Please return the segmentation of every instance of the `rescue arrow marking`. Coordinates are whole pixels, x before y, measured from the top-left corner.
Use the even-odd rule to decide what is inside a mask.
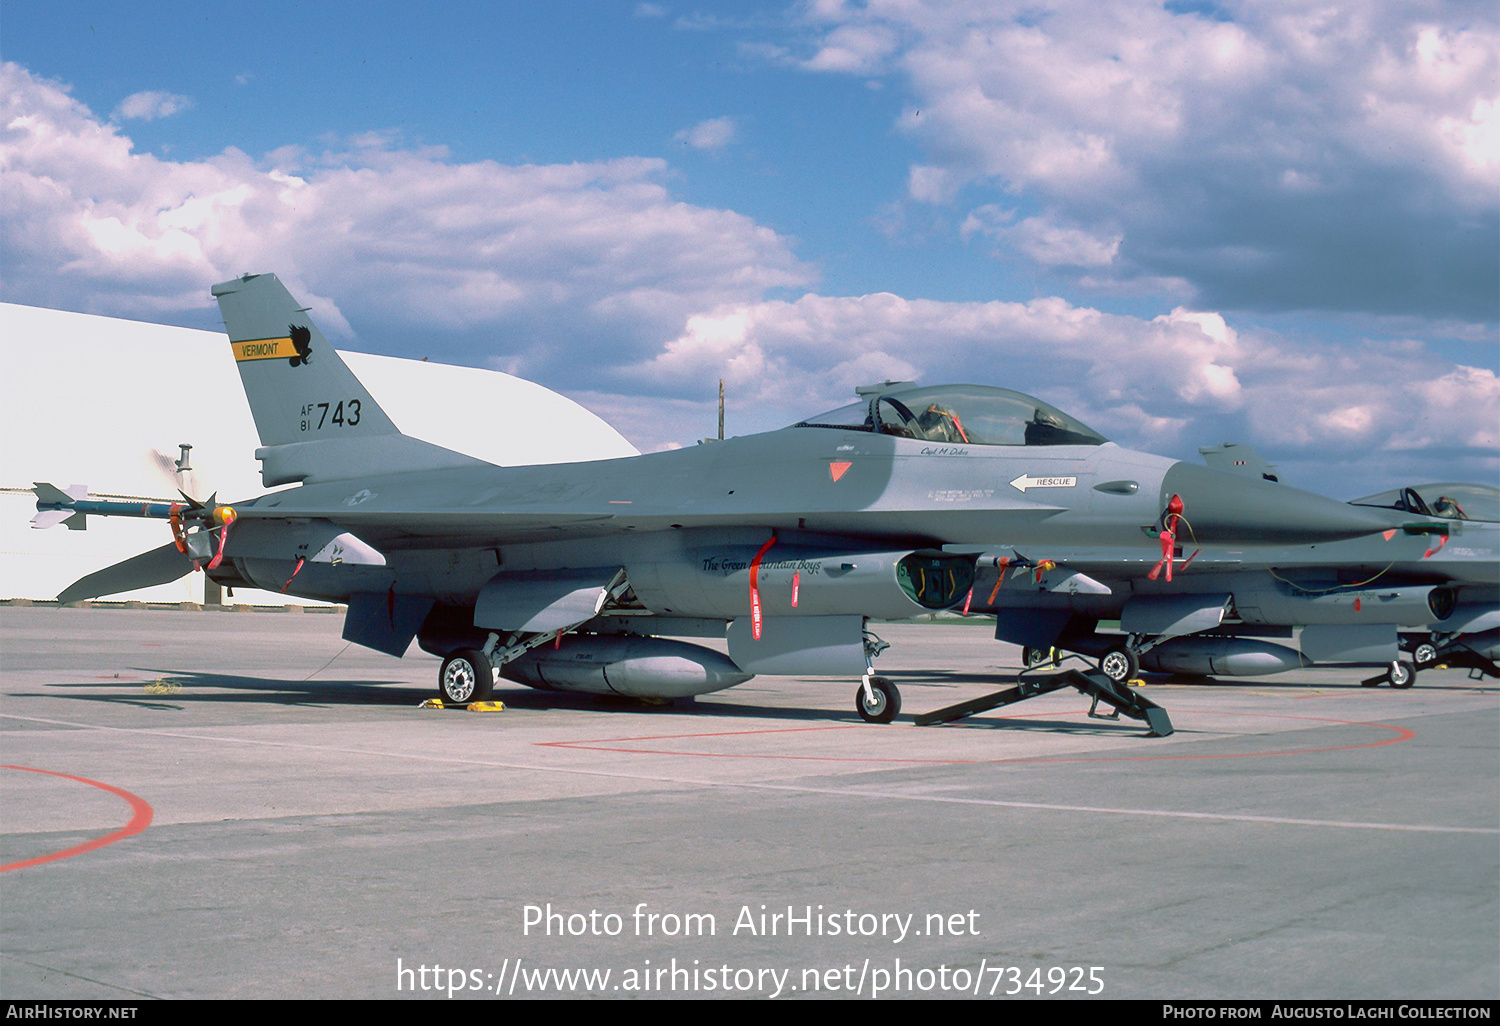
[[[1024,474],[1009,482],[1011,485],[1024,493],[1029,488],[1076,487],[1077,477],[1034,477]]]

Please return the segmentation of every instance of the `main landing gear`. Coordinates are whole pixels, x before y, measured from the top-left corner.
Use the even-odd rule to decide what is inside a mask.
[[[1116,685],[1125,686],[1140,673],[1140,657],[1132,647],[1122,644],[1110,647],[1101,658],[1098,665],[1099,672]]]
[[[439,694],[444,704],[463,705],[490,700],[493,688],[494,676],[492,665],[483,651],[476,649],[461,649],[444,659],[439,676]]]

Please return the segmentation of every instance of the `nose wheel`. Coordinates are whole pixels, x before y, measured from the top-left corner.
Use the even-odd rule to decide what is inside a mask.
[[[1020,654],[1023,667],[1027,669],[1038,667],[1048,662],[1055,667],[1060,665],[1061,658],[1056,648],[1047,649],[1028,647],[1023,647]]]
[[[898,715],[901,705],[901,697],[898,687],[891,681],[882,677],[870,677],[868,691],[863,683],[856,692],[855,701],[856,710],[862,719],[871,723],[889,723]]]
[[[1417,672],[1412,663],[1404,660],[1397,660],[1392,663],[1387,674],[1387,680],[1392,688],[1401,689],[1411,688],[1415,683]]]
[[[1387,684],[1396,689],[1409,689],[1415,684],[1417,669],[1410,661],[1399,659],[1390,664],[1384,673],[1361,681],[1361,687],[1377,687],[1383,684]]]

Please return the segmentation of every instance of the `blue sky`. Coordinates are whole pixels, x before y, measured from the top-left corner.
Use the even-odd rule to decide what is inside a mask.
[[[185,4],[18,3],[0,11],[3,300],[216,328],[207,285],[240,272],[274,270],[311,304],[320,323],[343,347],[503,369],[575,396],[649,450],[708,434],[717,377],[728,379],[731,431],[765,430],[846,401],[854,385],[883,377],[984,381],[1036,392],[1125,444],[1192,458],[1198,445],[1247,440],[1301,485],[1346,495],[1434,477],[1500,480],[1500,343],[1500,26],[1491,5],[1452,3],[821,2],[791,5],[270,3],[239,10]]]

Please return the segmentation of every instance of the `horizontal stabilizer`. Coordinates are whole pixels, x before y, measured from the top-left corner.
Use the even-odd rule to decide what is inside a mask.
[[[192,571],[193,565],[188,556],[177,549],[175,542],[169,542],[163,546],[135,556],[89,575],[75,582],[58,595],[58,603],[63,604],[172,582]]]

